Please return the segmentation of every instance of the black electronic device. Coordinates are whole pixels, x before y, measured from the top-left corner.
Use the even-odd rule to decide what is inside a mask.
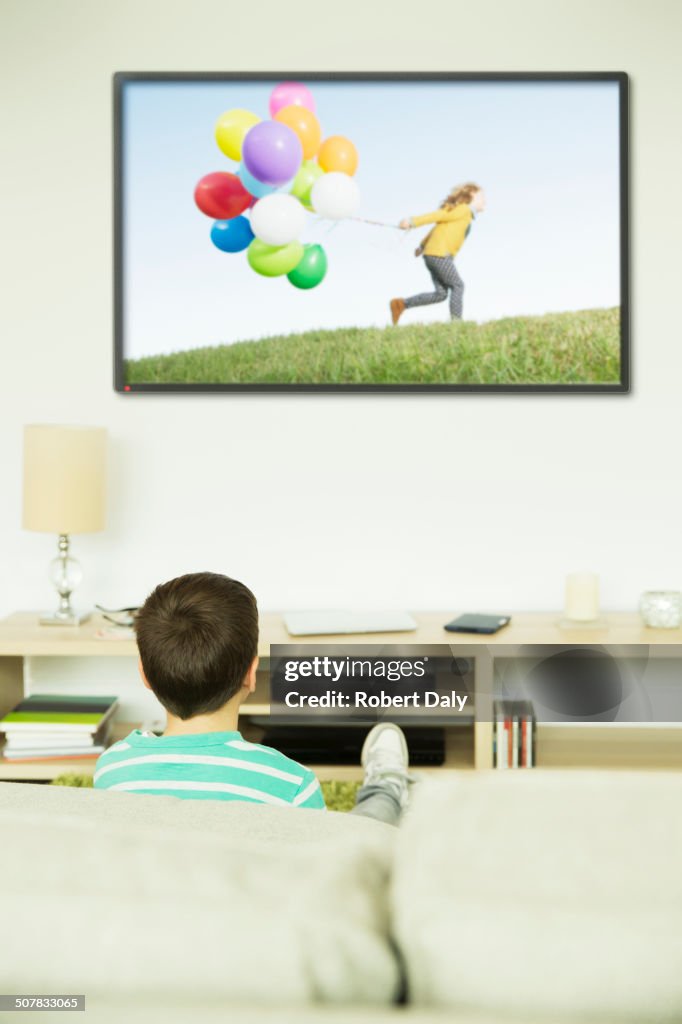
[[[511,620],[511,616],[505,615],[464,614],[447,623],[443,628],[450,632],[484,634],[493,634],[508,625]]]
[[[307,764],[360,765],[362,745],[369,730],[367,726],[308,726],[268,725],[261,741],[265,745],[273,747],[297,761]],[[439,766],[445,762],[445,738],[443,729],[436,727],[416,727],[406,726],[404,730],[410,753],[410,765],[415,766]]]

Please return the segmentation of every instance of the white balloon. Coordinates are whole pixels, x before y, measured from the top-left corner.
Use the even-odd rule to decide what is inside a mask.
[[[354,215],[360,207],[360,192],[356,181],[347,174],[340,172],[328,172],[319,177],[313,186],[311,193],[311,203],[316,213],[325,218],[337,220]]]
[[[260,199],[252,208],[250,222],[255,236],[266,244],[274,246],[282,246],[298,239],[304,227],[305,221],[305,209],[297,198],[286,194],[271,194]]]

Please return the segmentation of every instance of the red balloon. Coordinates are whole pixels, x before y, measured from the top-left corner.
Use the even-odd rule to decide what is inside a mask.
[[[194,194],[195,201],[199,209],[206,215],[215,220],[227,220],[236,217],[249,207],[252,197],[250,193],[246,191],[239,178],[234,174],[226,172],[214,172],[203,177],[197,184]]]

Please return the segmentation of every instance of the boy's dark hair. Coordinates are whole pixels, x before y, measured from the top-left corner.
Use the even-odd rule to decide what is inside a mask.
[[[258,616],[256,600],[251,591],[240,582],[216,573],[202,572],[177,577],[156,587],[136,614],[135,631],[144,673],[153,691],[166,710],[183,720],[219,709],[238,692],[257,653],[258,637]]]

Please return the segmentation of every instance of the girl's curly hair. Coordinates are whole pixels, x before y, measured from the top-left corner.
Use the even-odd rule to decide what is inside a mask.
[[[440,208],[451,208],[463,203],[470,203],[477,192],[481,190],[481,186],[475,183],[469,182],[453,187],[442,203]]]

